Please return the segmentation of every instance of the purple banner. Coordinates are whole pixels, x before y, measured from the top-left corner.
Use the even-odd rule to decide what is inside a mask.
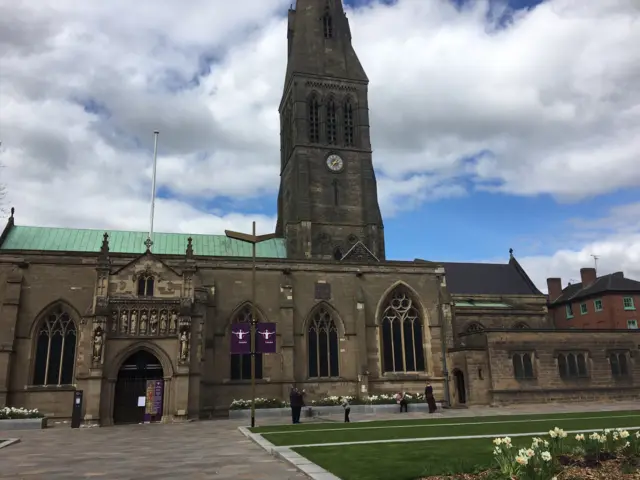
[[[164,380],[156,380],[154,387],[154,396],[152,413],[155,415],[159,414],[162,410],[163,392]]]
[[[258,323],[256,326],[256,352],[264,354],[276,353],[276,323]]]
[[[251,331],[251,327],[250,323],[234,323],[231,327],[231,341],[230,350],[231,354],[247,354],[251,353],[251,339],[250,335]]]

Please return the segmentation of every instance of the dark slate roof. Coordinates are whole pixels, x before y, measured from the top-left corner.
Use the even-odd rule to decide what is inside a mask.
[[[487,295],[542,295],[513,256],[507,264],[477,263],[436,262],[444,267],[448,291],[452,294]]]
[[[553,304],[559,304],[604,294],[610,292],[627,292],[640,293],[640,281],[625,278],[623,272],[617,272],[611,274],[598,277],[595,282],[585,287],[582,283],[577,283],[569,285],[564,289],[561,296],[551,302]]]

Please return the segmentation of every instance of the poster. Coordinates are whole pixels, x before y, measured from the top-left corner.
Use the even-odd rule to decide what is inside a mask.
[[[256,326],[256,352],[264,354],[276,353],[276,323],[258,323]]]
[[[138,399],[137,406],[140,407],[145,407],[146,403],[146,397],[144,396],[139,396]]]
[[[231,327],[231,334],[230,336],[231,340],[230,350],[231,354],[247,354],[251,353],[251,339],[250,335],[251,331],[251,323],[234,323]]]

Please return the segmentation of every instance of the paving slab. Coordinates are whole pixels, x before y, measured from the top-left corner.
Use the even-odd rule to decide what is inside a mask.
[[[0,450],[0,479],[29,480],[72,480],[93,478],[103,480],[143,480],[147,479],[180,480],[232,480],[300,480],[309,478],[293,466],[271,455],[239,432],[238,423],[224,420],[174,424],[161,424],[120,426],[104,428],[74,429],[62,426],[44,430],[19,432],[20,442]],[[18,432],[14,431],[12,436],[17,436]]]

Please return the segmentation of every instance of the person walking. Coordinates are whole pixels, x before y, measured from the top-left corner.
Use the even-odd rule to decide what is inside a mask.
[[[293,386],[290,392],[290,402],[292,418],[292,424],[300,424],[300,419],[303,401],[301,392],[296,388],[298,387]]]
[[[425,388],[425,399],[428,406],[428,409],[430,414],[434,413],[437,409],[437,407],[433,393],[433,387],[428,382]]]
[[[350,411],[350,404],[347,398],[342,396],[341,400],[341,404],[344,409],[344,422],[346,423],[350,423],[350,417],[349,419]]]

